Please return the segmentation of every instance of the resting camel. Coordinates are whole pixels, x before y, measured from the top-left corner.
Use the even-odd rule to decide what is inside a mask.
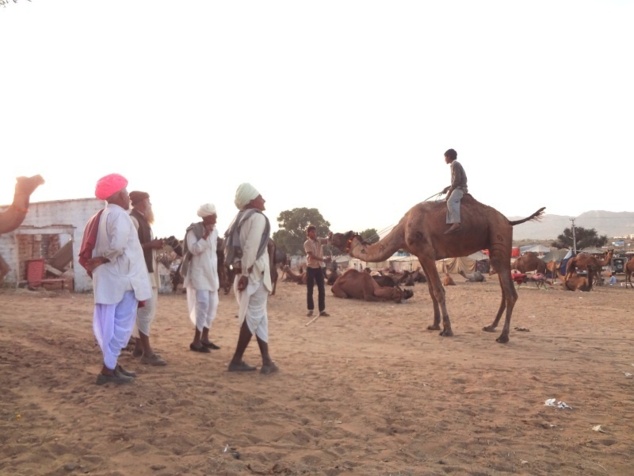
[[[381,240],[373,244],[365,243],[359,235],[352,232],[343,234],[339,233],[332,236],[332,244],[352,256],[367,262],[382,262],[401,249],[417,256],[427,278],[428,289],[433,303],[433,324],[428,327],[429,330],[440,330],[440,322],[442,317],[443,326],[440,336],[453,336],[445,299],[445,293],[436,266],[436,260],[451,257],[467,256],[483,249],[490,249],[490,263],[497,269],[502,295],[500,306],[492,323],[483,330],[493,332],[497,326],[502,315],[506,309],[505,323],[497,342],[504,343],[509,341],[510,325],[513,308],[518,298],[510,273],[510,263],[512,244],[513,226],[542,217],[544,206],[528,217],[519,220],[511,221],[495,209],[477,201],[470,194],[466,194],[461,201],[462,221],[461,229],[450,235],[443,234],[447,230],[446,217],[446,202],[421,202],[410,209],[393,229]]]
[[[337,297],[342,298],[352,298],[375,302],[378,301],[392,301],[399,303],[413,296],[413,291],[409,290],[404,290],[397,286],[380,286],[370,274],[353,269],[347,269],[335,282],[331,288],[332,293]]]
[[[467,282],[482,282],[486,281],[484,276],[481,272],[477,271],[468,274],[463,271],[464,270],[459,270],[458,273],[466,279],[467,279]]]
[[[307,282],[306,272],[301,272],[299,275],[293,272],[290,266],[286,265],[283,269],[286,277],[286,280],[294,282],[298,284],[306,284]]]
[[[633,255],[626,263],[624,267],[625,277],[625,286],[627,289],[628,283],[630,287],[634,287],[632,284],[631,276],[634,271],[634,257]]]
[[[456,285],[455,281],[453,279],[450,275],[449,273],[445,273],[445,275],[442,279],[442,285],[446,287],[447,286],[452,286]]]
[[[592,288],[592,283],[594,276],[593,277],[594,272],[592,270],[588,270],[588,275],[580,275],[575,272],[569,276],[566,274],[564,281],[564,290],[578,291],[590,291]]]
[[[44,183],[44,180],[39,174],[31,177],[18,177],[15,189],[13,202],[7,209],[0,213],[0,234],[8,233],[18,228],[23,222],[26,216],[30,202],[30,197],[37,187]]]

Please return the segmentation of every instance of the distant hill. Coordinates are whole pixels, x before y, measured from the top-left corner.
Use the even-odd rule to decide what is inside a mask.
[[[563,233],[564,229],[572,226],[571,218],[575,218],[575,226],[587,229],[595,229],[599,236],[605,235],[609,238],[618,237],[623,237],[634,234],[634,212],[589,211],[577,216],[544,215],[541,221],[533,221],[524,223],[514,227],[513,239],[518,240],[533,239],[538,240],[556,240],[557,236]],[[513,221],[524,217],[508,217]]]

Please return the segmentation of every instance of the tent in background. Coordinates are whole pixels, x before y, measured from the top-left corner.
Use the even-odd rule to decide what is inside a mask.
[[[536,244],[538,245],[529,245],[520,247],[520,250],[522,254],[529,252],[533,252],[538,254],[538,255],[547,253],[551,251],[551,248],[540,244]]]
[[[480,251],[465,257],[449,258],[436,261],[436,268],[439,273],[444,273],[446,272],[455,274],[462,270],[465,273],[474,273],[476,270],[487,274],[489,270],[489,256]]]

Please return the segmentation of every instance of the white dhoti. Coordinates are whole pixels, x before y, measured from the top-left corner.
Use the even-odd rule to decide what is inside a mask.
[[[237,284],[240,276],[236,276],[234,283],[234,291],[239,307],[239,322],[240,328],[246,320],[249,330],[264,342],[268,342],[268,323],[267,304],[269,292],[265,287],[262,280],[254,282],[251,280],[244,291],[238,291]]]
[[[212,323],[215,319],[217,312],[219,300],[218,291],[197,290],[187,286],[186,290],[189,314],[190,321],[196,326],[198,331],[202,332],[203,328],[211,328]]]
[[[447,213],[446,222],[447,224],[460,223],[461,219],[460,208],[461,200],[464,195],[463,191],[460,189],[456,189],[452,191],[452,192],[447,201]]]
[[[154,287],[152,290],[152,297],[144,302],[144,306],[138,308],[137,315],[132,335],[137,339],[139,336],[139,331],[146,336],[150,336],[150,329],[156,314],[158,298],[158,289]]]
[[[93,329],[95,337],[102,351],[104,364],[109,369],[114,370],[117,365],[117,361],[121,351],[128,343],[135,323],[138,302],[133,291],[127,291],[120,302],[116,304],[95,304],[93,320]]]

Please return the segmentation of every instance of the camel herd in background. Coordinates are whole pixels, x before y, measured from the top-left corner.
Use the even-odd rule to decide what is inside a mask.
[[[613,257],[613,250],[608,250],[602,259],[583,252],[567,261],[564,274],[560,261],[544,261],[534,252],[527,252],[513,261],[511,265],[511,275],[516,286],[533,283],[538,287],[549,287],[559,283],[564,290],[578,291],[590,291],[594,286],[601,285],[606,275],[602,268],[610,264]],[[427,279],[420,266],[414,271],[395,271],[388,268],[377,270],[366,269],[360,272],[354,269],[341,270],[333,259],[325,268],[325,279],[335,297],[362,299],[368,301],[386,301],[403,302],[413,295],[412,287],[417,283],[426,283]],[[306,272],[302,269],[295,271],[291,268],[287,255],[276,247],[272,239],[269,243],[270,268],[274,295],[276,290],[278,280],[306,285]],[[221,287],[226,295],[230,292],[233,276],[233,270],[224,263],[224,241],[220,237],[218,245],[219,275]],[[486,273],[476,271],[469,273],[459,269],[458,274],[462,276],[466,282],[486,282]],[[634,272],[634,257],[625,264],[625,287],[632,287],[631,276]],[[450,274],[445,272],[441,279],[443,286],[451,286],[456,284]],[[178,274],[172,276],[174,291],[182,281]],[[491,266],[489,276],[496,274],[496,270]]]

